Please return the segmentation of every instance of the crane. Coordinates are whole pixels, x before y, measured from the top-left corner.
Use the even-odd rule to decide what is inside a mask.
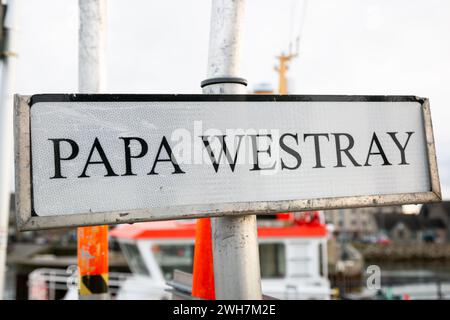
[[[298,34],[295,40],[295,51],[292,50],[292,41],[290,41],[289,46],[289,50],[287,54],[283,53],[276,57],[278,60],[278,65],[274,67],[278,74],[278,93],[283,95],[288,93],[288,89],[287,72],[289,69],[289,64],[292,60],[298,56],[299,52],[300,38],[303,27],[306,11],[307,0],[304,0],[301,12],[302,16],[300,21],[300,25],[298,30]],[[292,7],[291,13],[295,13],[295,6],[298,0],[295,0],[291,3]],[[294,20],[292,17],[291,22],[291,35],[293,30]]]

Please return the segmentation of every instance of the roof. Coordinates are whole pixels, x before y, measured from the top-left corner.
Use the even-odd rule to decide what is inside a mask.
[[[131,225],[127,224],[118,226],[110,232],[111,236],[119,238],[138,239],[166,239],[195,238],[195,223],[190,220],[187,222],[176,220],[170,221],[149,222],[137,223]],[[298,237],[325,237],[327,233],[325,225],[291,225],[293,226],[274,227],[262,226],[258,228],[258,236],[262,238],[287,237],[297,238]]]
[[[423,225],[425,228],[442,229],[446,229],[446,225],[442,219],[438,218],[434,218],[432,219],[428,219],[423,221]]]
[[[445,222],[440,218],[428,218],[427,216],[420,214],[385,214],[381,213],[375,215],[376,220],[379,228],[388,230],[391,230],[400,223],[402,223],[409,229],[413,231],[417,231],[424,228],[443,229],[447,228]]]
[[[435,203],[431,203],[425,204],[421,207],[420,214],[421,215],[423,215],[426,219],[428,216],[430,211],[440,211],[445,214],[445,215],[450,216],[450,201],[441,201],[443,202]]]
[[[398,213],[390,214],[380,213],[375,215],[375,217],[377,224],[380,229],[391,230],[399,223],[403,223],[407,228],[411,230],[416,231],[421,229],[421,225],[420,216],[413,214],[396,214]]]
[[[191,222],[187,223],[174,220],[168,221],[149,222],[130,224],[122,224],[110,231],[110,235],[114,237],[135,239],[142,238],[195,238],[195,224]]]

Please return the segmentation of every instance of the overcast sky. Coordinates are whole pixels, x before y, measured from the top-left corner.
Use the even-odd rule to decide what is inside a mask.
[[[444,198],[450,199],[450,112],[447,93],[450,89],[450,2],[443,0],[310,0],[305,7],[303,0],[247,0],[243,37],[241,75],[249,80],[249,89],[260,82],[270,82],[276,88],[275,57],[282,51],[287,51],[289,40],[295,36],[303,24],[299,56],[290,67],[289,76],[292,80],[291,94],[402,94],[430,97],[439,169]],[[210,0],[169,0],[159,1],[137,0],[108,0],[108,93],[201,93],[199,82],[205,78],[209,30]],[[17,79],[17,92],[24,94],[77,92],[77,62],[78,0],[22,0],[20,15],[19,61]],[[303,17],[302,9],[306,9]]]

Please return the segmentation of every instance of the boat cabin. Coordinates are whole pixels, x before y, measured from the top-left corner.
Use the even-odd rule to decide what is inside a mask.
[[[319,212],[306,212],[295,214],[279,214],[269,219],[258,218],[258,231],[261,277],[263,294],[282,299],[326,299],[330,297],[330,287],[328,279],[327,260],[327,232],[325,224],[321,221]],[[172,278],[175,269],[191,273],[193,268],[195,229],[195,220],[179,220],[175,221],[147,222],[130,225],[120,225],[111,231],[111,235],[117,239],[133,273],[132,277],[123,285],[118,295],[118,299],[169,299],[166,282]]]

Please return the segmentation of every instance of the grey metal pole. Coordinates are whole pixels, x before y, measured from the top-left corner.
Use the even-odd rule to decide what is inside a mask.
[[[220,300],[235,299],[245,300],[262,298],[261,289],[259,255],[257,236],[256,215],[249,215],[240,217],[228,217],[212,218],[212,234],[214,269],[214,274],[216,298]],[[240,40],[241,24],[244,12],[245,0],[212,0],[208,67],[208,79],[202,82],[203,92],[207,94],[238,94],[245,93],[246,80],[237,77],[239,72]]]
[[[79,19],[80,23],[79,28],[79,64],[78,69],[79,93],[100,93],[104,91],[106,83],[105,51],[106,47],[106,0],[79,0]]]
[[[17,38],[16,40],[17,22],[18,0],[9,0],[7,3],[7,11],[4,24],[4,45],[2,53],[1,99],[0,106],[0,300],[3,300],[6,266],[6,256],[10,207],[10,200],[13,160],[13,97],[15,85],[15,75],[17,59]]]
[[[106,38],[106,0],[79,0],[79,64],[78,68],[79,72],[78,76],[80,93],[103,93],[106,85],[106,68],[105,64]],[[107,238],[108,226],[90,226],[78,228],[78,251],[79,281],[79,300],[106,300],[110,298],[108,291],[108,270],[96,271],[100,273],[91,273],[91,271],[83,270],[86,266],[104,269],[104,263],[108,264],[108,240]],[[95,247],[96,256],[92,257],[84,253],[92,247]]]

